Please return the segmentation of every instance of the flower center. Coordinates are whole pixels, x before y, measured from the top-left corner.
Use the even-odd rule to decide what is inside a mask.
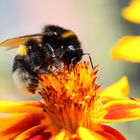
[[[91,111],[94,107],[94,103],[96,99],[96,94],[97,90],[99,87],[99,85],[95,83],[96,79],[96,74],[97,72],[96,67],[90,71],[89,69],[89,65],[88,61],[83,63],[81,62],[76,64],[76,66],[71,70],[66,69],[68,68],[59,69],[56,71],[52,71],[53,74],[48,75],[44,74],[39,75],[39,80],[40,86],[38,89],[38,93],[41,95],[45,102],[45,107],[46,111],[53,122],[60,127],[63,128],[73,131],[75,131],[79,126],[90,127],[91,123],[90,117],[91,115]]]

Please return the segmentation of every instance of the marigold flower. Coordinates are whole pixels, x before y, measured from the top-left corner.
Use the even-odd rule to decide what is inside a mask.
[[[131,22],[138,23],[139,25],[140,21],[140,0],[131,0],[130,4],[128,4],[130,5],[122,9],[122,14],[123,18],[124,18],[129,21]]]
[[[126,138],[117,131],[109,126],[102,124],[103,123],[111,123],[129,121],[136,120],[140,119],[140,99],[133,99],[128,97],[129,89],[129,85],[126,77],[124,77],[119,81],[109,87],[102,90],[98,90],[99,86],[96,81],[97,66],[92,70],[89,69],[89,64],[79,62],[70,72],[66,68],[52,72],[58,76],[41,74],[39,78],[40,87],[36,89],[43,99],[43,101],[39,102],[31,101],[33,102],[18,102],[0,101],[0,113],[4,113],[4,116],[0,118],[0,139],[5,140],[46,140],[48,139],[53,140],[119,140],[126,140]]]

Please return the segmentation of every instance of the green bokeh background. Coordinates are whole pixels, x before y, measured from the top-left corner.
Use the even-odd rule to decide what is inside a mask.
[[[82,46],[85,52],[90,52],[94,65],[99,64],[98,82],[104,87],[105,87],[120,79],[123,75],[127,75],[130,81],[131,91],[131,97],[140,97],[140,75],[139,73],[140,69],[140,65],[131,63],[112,60],[109,55],[110,50],[113,45],[118,39],[124,35],[135,35],[140,34],[140,26],[126,21],[121,17],[121,8],[128,4],[129,0],[0,0],[0,41],[16,36],[39,32],[44,24],[54,24],[62,26],[70,29],[77,33],[82,43]],[[28,96],[18,92],[13,82],[11,70],[14,56],[15,56],[16,50],[6,51],[2,48],[0,48],[0,100],[35,100],[40,97]],[[112,126],[116,128],[121,132],[130,140],[139,140],[140,135],[139,131],[140,127],[140,123],[138,120],[137,122],[121,123]]]

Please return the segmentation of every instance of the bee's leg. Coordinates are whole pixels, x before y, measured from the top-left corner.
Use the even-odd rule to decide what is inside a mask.
[[[64,77],[68,78],[63,68],[62,69],[62,65],[61,61],[59,61],[55,56],[52,60],[54,65],[57,69],[61,69],[61,72],[66,76]],[[57,75],[55,76],[57,77]],[[58,79],[59,78],[57,78],[57,79]],[[61,82],[61,81],[60,80],[60,82]]]
[[[36,67],[35,70],[37,73],[43,73],[48,74],[52,74],[52,73],[49,69],[41,67]]]
[[[35,72],[36,70],[37,69],[40,67],[40,63],[37,55],[36,52],[30,51],[30,61],[32,66]]]
[[[50,70],[43,66],[42,66],[37,54],[37,52],[33,52],[31,49],[30,54],[30,59],[34,72],[36,72],[38,75],[40,73],[51,74],[57,78],[57,76],[53,74]]]
[[[31,60],[31,63],[35,72],[39,74],[40,73],[51,74],[55,76],[56,77],[50,70],[43,66],[42,66],[40,61],[36,53],[31,51],[30,53],[31,57],[30,56]]]
[[[72,58],[69,65],[68,66],[68,70],[70,70],[71,71],[74,67],[76,64],[74,61],[77,60],[78,57],[73,57],[75,58]]]
[[[59,80],[57,76],[58,75],[56,75],[48,69],[43,67],[42,68],[38,68],[38,70],[36,70],[38,74],[39,72],[41,74],[42,73],[46,74],[50,74],[55,77],[55,78]]]
[[[55,57],[53,58],[52,59],[53,65],[57,68],[62,68],[62,65],[60,61]]]
[[[88,55],[92,69],[93,69],[94,66],[93,65],[92,59],[91,58],[90,53],[84,53],[81,55]]]
[[[71,59],[70,70],[74,67],[74,60],[78,57],[75,57]]]

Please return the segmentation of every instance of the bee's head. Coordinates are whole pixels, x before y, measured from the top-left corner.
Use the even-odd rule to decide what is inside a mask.
[[[79,61],[81,60],[83,53],[83,51],[81,47],[79,47],[72,45],[67,46],[64,50],[63,48],[62,54],[63,54],[61,59],[65,64],[70,65],[70,64],[74,65]]]
[[[83,53],[83,51],[81,47],[80,41],[79,41],[77,36],[73,31],[63,28],[59,26],[51,25],[47,25],[49,26],[45,26],[43,32],[46,32],[46,34],[47,35],[47,33],[51,35],[50,36],[45,36],[47,37],[44,36],[43,40],[45,44],[46,42],[48,43],[52,46],[55,51],[57,56],[64,62],[67,64],[71,64],[71,60],[72,61],[73,61],[72,63],[75,63],[79,61],[80,60]]]

